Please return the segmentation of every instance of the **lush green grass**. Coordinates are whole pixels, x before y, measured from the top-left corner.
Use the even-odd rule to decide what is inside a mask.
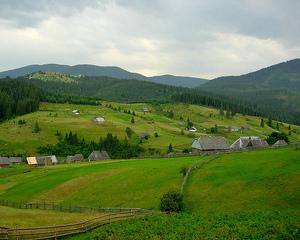
[[[73,239],[299,239],[300,230],[300,151],[290,148],[271,149],[221,155],[193,172],[188,181],[184,192],[185,214],[151,216],[141,219],[135,219],[104,226],[89,233],[75,237]],[[42,201],[57,202],[74,205],[86,205],[106,207],[139,207],[151,209],[158,209],[160,196],[170,189],[179,189],[183,177],[180,173],[180,169],[184,166],[189,166],[205,158],[194,157],[116,161],[108,161],[97,163],[68,164],[28,170],[25,166],[16,166],[5,169],[0,169],[0,198],[17,201]],[[29,216],[20,214],[20,223]]]
[[[287,210],[300,210],[300,151],[290,148],[283,149],[263,150],[256,151],[223,155],[211,162],[192,174],[186,186],[185,197],[186,204],[189,209],[196,210],[203,212],[215,212],[232,211],[236,212],[248,210],[266,209]]]
[[[133,240],[148,239],[184,240],[201,239],[241,239],[281,239],[299,239],[300,235],[300,217],[294,213],[291,214],[278,212],[268,212],[239,213],[234,215],[216,214],[205,216],[201,214],[182,214],[158,216],[149,216],[142,219],[134,219],[103,226],[91,232],[72,237],[66,238],[79,240],[88,239],[116,240],[123,239]]]
[[[56,130],[65,133],[71,131],[78,133],[79,136],[83,137],[87,140],[93,140],[97,141],[109,132],[122,138],[126,137],[125,128],[130,127],[137,133],[147,132],[151,136],[149,140],[143,140],[142,146],[147,150],[152,148],[165,153],[169,144],[172,143],[176,151],[181,151],[185,148],[190,148],[192,142],[194,138],[202,134],[206,134],[210,128],[217,124],[220,130],[218,134],[226,137],[232,142],[240,136],[257,135],[264,138],[274,130],[266,126],[263,128],[259,127],[260,122],[260,118],[247,116],[243,116],[238,114],[232,119],[227,119],[220,116],[218,110],[194,105],[176,104],[170,104],[154,105],[142,103],[130,104],[113,103],[103,102],[102,106],[91,106],[67,104],[55,104],[43,103],[40,107],[40,111],[22,116],[5,122],[0,124],[0,155],[10,154],[11,155],[21,153],[28,155],[35,154],[38,146],[58,142],[55,136]],[[186,122],[180,119],[185,119],[190,118],[198,130],[197,134],[191,134],[185,131],[185,135],[181,135],[181,130],[185,128]],[[222,126],[243,127],[246,129],[242,132],[234,133],[227,133],[222,130]],[[291,126],[296,131],[289,137],[293,142],[298,141],[300,137],[299,133],[300,129],[298,126]],[[103,116],[106,120],[105,124],[97,125],[91,120],[96,116]],[[124,110],[136,111],[135,124],[131,124],[131,115],[123,113]],[[32,133],[33,125],[37,120],[41,128],[39,133]],[[176,114],[172,119],[165,116],[164,113],[171,110]],[[105,107],[107,104],[111,104],[115,109],[120,107],[121,112]],[[76,109],[81,111],[81,115],[73,115],[71,111]],[[143,109],[146,105],[152,112],[144,114]],[[25,119],[26,125],[18,125],[19,119]],[[288,125],[281,126],[281,131],[288,132]],[[160,136],[157,138],[153,137],[155,132]]]
[[[36,201],[59,202],[64,204],[79,205],[85,205],[107,207],[138,207],[152,209],[157,209],[159,205],[159,200],[162,195],[170,189],[179,189],[182,179],[181,168],[201,159],[201,157],[186,157],[182,158],[151,159],[120,161],[110,161],[98,163],[72,164],[68,164],[42,168],[31,169],[29,172],[25,166],[18,166],[7,169],[0,169],[0,198],[13,201]]]
[[[13,228],[18,227],[30,227],[49,226],[67,224],[72,223],[79,222],[93,218],[100,215],[93,213],[71,213],[52,211],[47,210],[29,209],[17,209],[8,207],[4,207],[0,206],[0,226]]]

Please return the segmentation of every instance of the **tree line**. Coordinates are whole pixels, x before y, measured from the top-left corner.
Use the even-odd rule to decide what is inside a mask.
[[[112,159],[127,159],[140,156],[138,155],[144,150],[138,145],[130,144],[127,138],[121,140],[116,136],[109,133],[103,138],[101,137],[98,142],[92,141],[86,141],[83,136],[81,139],[77,134],[71,131],[63,136],[60,132],[57,132],[56,135],[58,139],[58,143],[54,144],[49,144],[38,148],[38,153],[42,154],[51,155],[56,155],[65,157],[69,155],[79,154],[83,154],[86,159],[92,151],[97,150],[105,150],[109,155]]]
[[[38,110],[41,98],[41,94],[40,90],[33,86],[24,82],[14,80],[10,79],[0,79],[0,121],[10,118],[17,115],[21,115],[32,112]]]

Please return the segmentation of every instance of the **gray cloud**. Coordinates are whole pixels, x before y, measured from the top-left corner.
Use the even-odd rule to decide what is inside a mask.
[[[139,71],[147,75],[169,73],[209,77],[213,77],[225,74],[239,74],[285,60],[298,57],[300,53],[300,19],[298,11],[300,7],[300,0],[263,0],[259,1],[249,0],[217,0],[213,1],[199,0],[182,1],[178,0],[68,0],[21,0],[0,0],[0,34],[8,37],[10,41],[0,38],[0,66],[1,70],[28,64],[53,62],[70,64],[83,63],[90,63],[102,65],[118,65],[133,71]]]

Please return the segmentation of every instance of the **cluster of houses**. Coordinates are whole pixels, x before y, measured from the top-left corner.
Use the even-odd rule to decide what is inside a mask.
[[[262,140],[261,138],[257,136],[253,136],[241,137],[234,142],[234,143],[230,145],[227,139],[221,136],[202,136],[196,139],[195,139],[193,143],[192,144],[192,150],[194,153],[204,151],[215,151],[236,150],[248,149],[263,148],[270,147],[266,140]],[[281,147],[289,145],[283,140],[279,140],[274,144],[273,143],[272,147]]]
[[[1,157],[0,155],[0,167],[4,167],[8,166],[12,164],[18,164],[22,163],[22,158],[20,157]]]
[[[77,154],[68,156],[65,160],[61,161],[58,161],[55,155],[46,156],[30,157],[26,157],[26,163],[30,166],[45,166],[54,165],[60,163],[72,163],[84,161],[84,156],[81,154]],[[21,157],[0,157],[0,167],[7,167],[13,164],[19,164],[23,162],[23,158]],[[110,157],[106,151],[94,151],[88,156],[88,161],[104,160],[108,160],[111,158]]]

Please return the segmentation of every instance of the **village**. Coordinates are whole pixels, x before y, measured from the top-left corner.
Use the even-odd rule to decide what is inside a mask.
[[[287,142],[283,140],[276,141],[273,145],[269,145],[267,141],[262,139],[257,136],[246,136],[238,138],[237,140],[230,145],[228,140],[225,137],[219,136],[204,135],[197,138],[192,142],[191,148],[191,152],[183,154],[183,153],[178,154],[175,152],[170,152],[169,154],[160,156],[161,157],[191,155],[198,155],[210,153],[227,152],[247,151],[252,150],[263,148],[276,148],[289,146]],[[87,162],[105,160],[109,160],[111,159],[109,155],[106,151],[93,150],[86,160],[83,155],[84,154],[79,153],[72,155],[67,156],[65,159],[59,161],[55,155],[45,156],[30,156],[25,159],[21,157],[6,157],[0,156],[0,167],[7,167],[14,164],[20,164],[24,163],[31,167],[38,166],[48,166],[58,164],[68,163]],[[138,134],[140,138],[147,138],[147,133]],[[300,144],[296,145],[296,149],[300,149]]]

